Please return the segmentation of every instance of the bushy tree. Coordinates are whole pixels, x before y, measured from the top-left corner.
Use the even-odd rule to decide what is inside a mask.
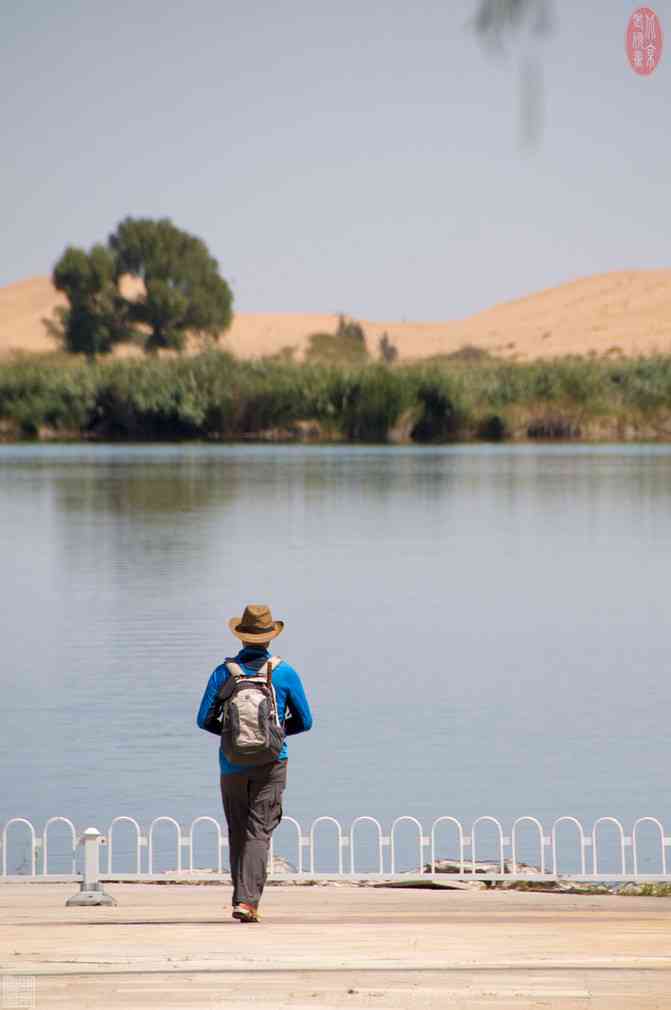
[[[233,296],[230,287],[220,274],[217,262],[210,254],[202,240],[179,229],[169,220],[135,219],[128,217],[109,238],[110,249],[114,255],[117,282],[126,273],[142,279],[145,291],[126,305],[132,323],[139,324],[146,330],[145,350],[155,351],[161,348],[183,349],[188,331],[215,338],[231,325]]]
[[[335,333],[319,332],[310,335],[305,355],[307,361],[326,364],[348,364],[355,365],[365,363],[368,359],[364,330],[359,323],[340,314]]]
[[[110,237],[107,245],[96,244],[90,251],[68,246],[53,270],[53,283],[68,299],[68,307],[56,309],[54,320],[44,320],[48,331],[60,339],[67,351],[86,354],[91,357],[111,351],[118,342],[132,339],[141,343],[148,352],[167,347],[181,351],[189,331],[216,339],[232,322],[232,293],[203,241],[175,227],[171,221],[126,218]],[[124,275],[132,275],[142,280],[142,290],[136,298],[123,297],[121,283]]]
[[[104,245],[95,245],[90,252],[71,246],[67,248],[53,270],[52,278],[55,288],[66,295],[69,305],[56,310],[56,321],[48,323],[48,330],[62,340],[65,349],[72,353],[83,353],[90,357],[109,352],[117,343],[129,339],[131,332],[129,326],[126,304],[118,291],[114,257]]]

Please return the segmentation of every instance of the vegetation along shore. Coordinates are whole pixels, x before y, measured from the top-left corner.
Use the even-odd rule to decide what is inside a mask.
[[[382,443],[432,443],[544,439],[595,441],[671,441],[671,354],[632,358],[562,358],[524,363],[499,360],[481,352],[464,352],[411,363],[393,361],[331,362],[323,360],[293,361],[289,355],[244,361],[216,348],[192,356],[94,359],[62,353],[8,356],[0,359],[0,439],[182,440],[339,441]]]
[[[671,310],[671,271],[626,272],[583,280],[504,305],[455,325],[376,328],[343,315],[306,328],[316,317],[265,318],[258,333],[249,319],[241,321],[247,355],[235,351],[233,292],[203,240],[165,220],[126,217],[106,239],[87,250],[69,245],[54,267],[50,284],[16,285],[4,291],[0,349],[16,351],[0,355],[0,439],[179,440],[183,439],[395,443],[433,443],[543,439],[598,441],[671,441],[671,363],[664,321]],[[45,344],[29,340],[26,319],[31,333],[38,324]]]

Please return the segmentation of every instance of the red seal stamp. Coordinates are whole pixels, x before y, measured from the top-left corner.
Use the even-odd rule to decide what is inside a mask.
[[[655,70],[661,59],[663,44],[663,33],[657,14],[650,7],[640,7],[630,15],[626,33],[626,49],[630,65],[635,72],[640,75],[649,75]]]

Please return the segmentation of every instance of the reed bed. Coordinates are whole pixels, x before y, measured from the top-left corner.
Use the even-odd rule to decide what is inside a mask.
[[[671,355],[625,359],[576,357],[523,363],[486,358],[472,362],[443,358],[390,366],[374,363],[355,366],[302,363],[276,359],[240,360],[223,351],[211,350],[192,357],[107,359],[91,363],[65,354],[15,356],[0,362],[0,432],[5,440],[34,437],[133,440],[238,439],[287,440],[310,438],[325,441],[436,443],[473,440],[576,439],[671,439]]]

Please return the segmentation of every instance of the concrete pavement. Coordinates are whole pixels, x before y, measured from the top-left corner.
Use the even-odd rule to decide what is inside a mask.
[[[120,904],[112,908],[64,908],[64,901],[77,887],[53,883],[0,885],[0,974],[11,997],[24,977],[34,977],[36,1010],[227,1008],[271,1010],[331,1010],[371,1008],[382,1010],[549,1008],[559,1010],[671,1010],[671,899],[497,892],[390,890],[346,886],[268,887],[263,905],[264,921],[258,926],[231,921],[229,886],[106,884]]]

